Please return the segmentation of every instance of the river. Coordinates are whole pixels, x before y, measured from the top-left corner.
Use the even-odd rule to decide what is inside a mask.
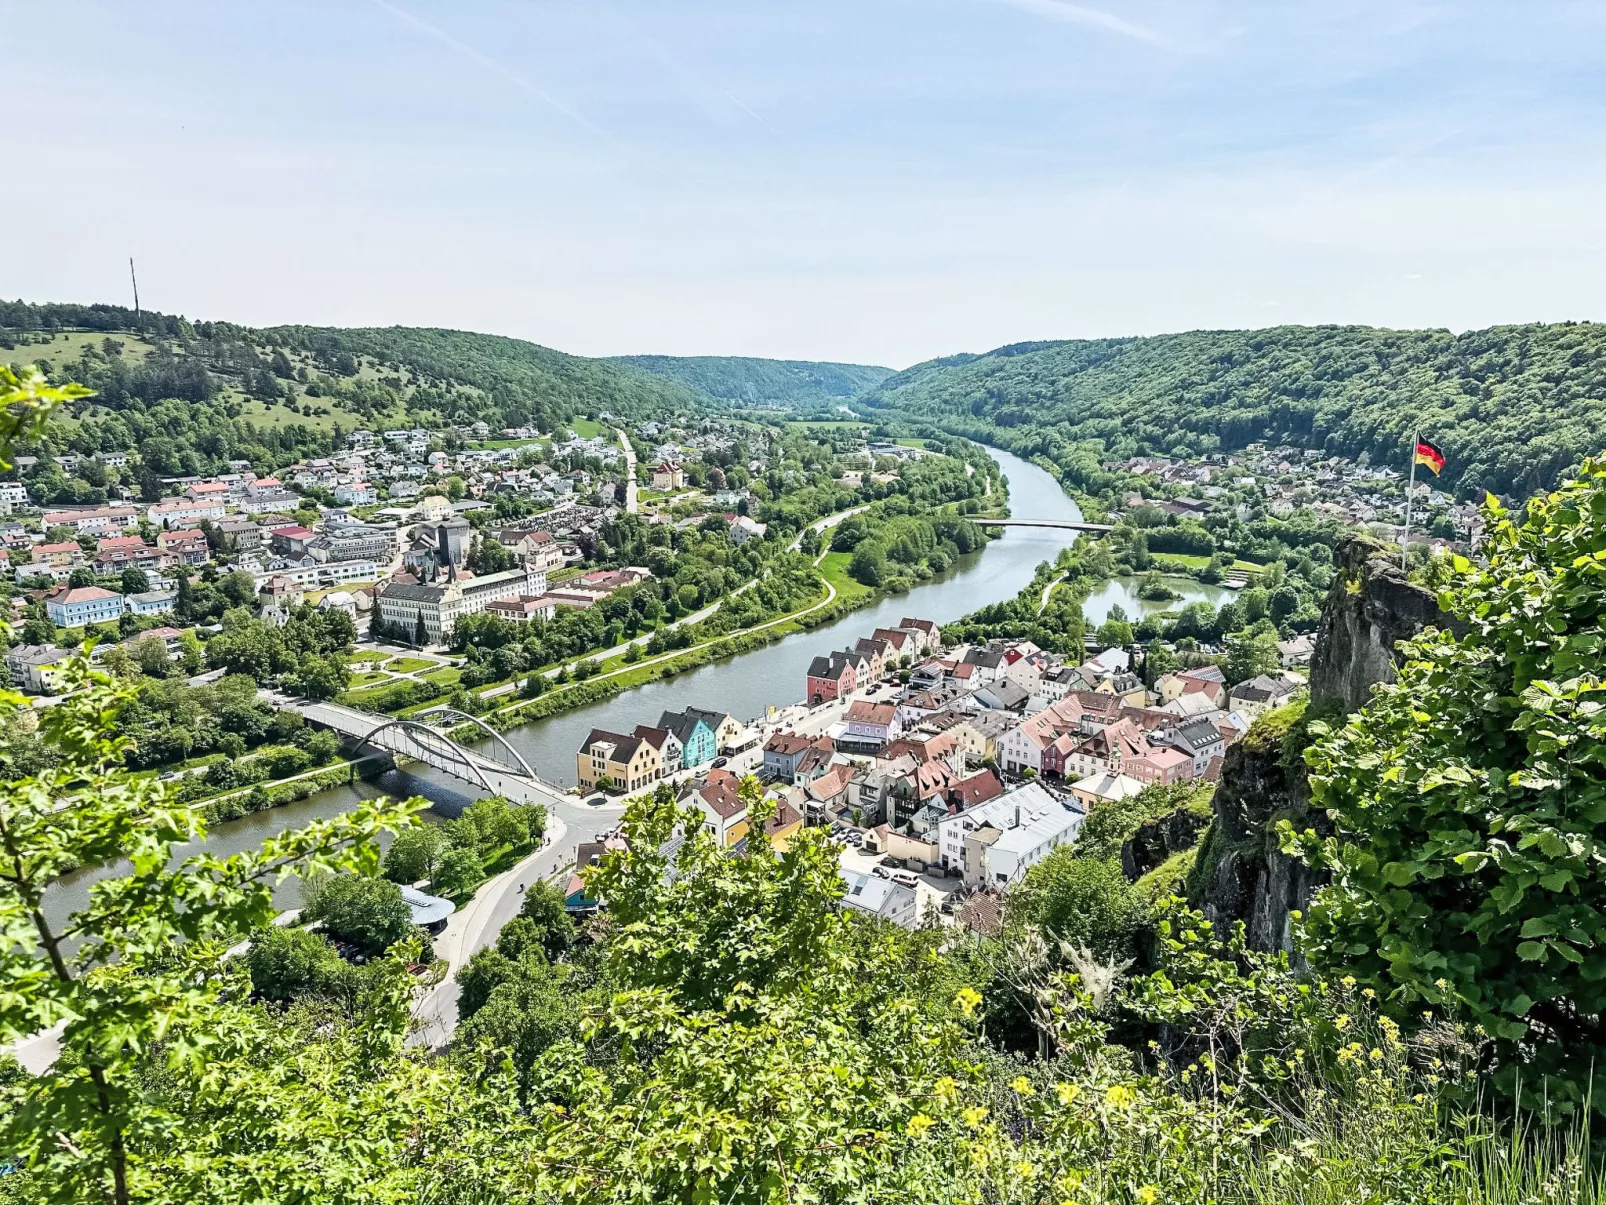
[[[981,606],[1015,596],[1032,578],[1039,563],[1053,559],[1074,534],[1052,528],[1005,528],[1005,534],[942,575],[901,595],[889,596],[821,628],[796,633],[754,652],[630,690],[607,700],[526,725],[505,735],[547,782],[567,787],[575,784],[575,752],[592,727],[628,732],[639,723],[655,724],[662,710],[696,706],[751,719],[804,697],[806,668],[816,653],[850,645],[878,627],[895,626],[905,616],[949,622]],[[324,791],[307,799],[216,826],[205,843],[208,852],[220,857],[258,847],[267,836],[348,810],[358,799],[385,794],[461,800],[466,784],[421,765],[368,782]],[[1082,521],[1081,511],[1047,472],[1009,453],[995,449],[991,452],[1008,478],[1011,511],[1017,517]],[[1135,579],[1117,579],[1100,588],[1087,603],[1089,618],[1099,623],[1118,602],[1131,617],[1184,602],[1157,604],[1137,600]],[[76,872],[54,885],[47,897],[47,910],[56,917],[85,903],[89,885],[122,869],[113,865]],[[1189,601],[1201,597],[1217,603],[1230,592],[1182,579],[1167,579]],[[283,906],[294,905],[294,883],[280,896]]]

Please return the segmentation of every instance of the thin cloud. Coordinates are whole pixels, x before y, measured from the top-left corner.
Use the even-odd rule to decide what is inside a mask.
[[[1156,31],[1127,20],[1113,13],[1064,0],[1000,0],[998,1],[1025,12],[1052,20],[1106,30],[1120,35],[1158,45],[1163,40]]]
[[[629,149],[603,129],[529,79],[441,29],[385,0],[371,0],[375,5],[413,28],[446,46],[462,56],[494,72],[517,87],[537,97],[549,106],[621,150]]]
[[[756,112],[732,93],[725,90],[724,95],[730,99],[740,109],[766,128],[774,132],[774,127]]]

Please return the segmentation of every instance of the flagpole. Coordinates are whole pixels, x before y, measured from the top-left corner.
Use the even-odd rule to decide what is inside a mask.
[[[1410,454],[1410,472],[1405,504],[1405,514],[1404,529],[1402,533],[1402,573],[1407,573],[1408,540],[1410,527],[1412,499],[1417,458],[1416,451],[1419,441],[1418,435],[1414,430],[1411,437]]]

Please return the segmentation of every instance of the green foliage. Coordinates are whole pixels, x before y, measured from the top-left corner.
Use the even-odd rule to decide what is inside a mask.
[[[940,422],[945,428],[1057,464],[1070,483],[1097,493],[1105,472],[1092,442],[1127,456],[1140,451],[1169,452],[1179,444],[1197,453],[1239,448],[1252,441],[1286,442],[1353,457],[1367,451],[1373,463],[1404,465],[1412,425],[1423,422],[1450,457],[1443,479],[1472,497],[1482,489],[1521,496],[1549,486],[1599,446],[1600,399],[1606,398],[1606,331],[1589,322],[1498,327],[1455,335],[1443,330],[1399,331],[1362,327],[1292,327],[1018,345],[921,364],[889,377],[865,395],[861,402]]]
[[[1307,931],[1313,957],[1345,967],[1409,1009],[1424,1003],[1459,1006],[1499,1042],[1505,1091],[1520,1078],[1525,1097],[1562,1109],[1602,1098],[1589,1077],[1606,1052],[1599,1019],[1606,1006],[1598,949],[1605,939],[1606,791],[1598,769],[1606,754],[1606,713],[1600,710],[1600,624],[1606,601],[1600,565],[1606,545],[1606,462],[1589,461],[1580,480],[1529,504],[1526,521],[1515,525],[1491,502],[1487,568],[1456,560],[1454,581],[1440,596],[1441,606],[1465,624],[1465,636],[1430,629],[1408,644],[1398,683],[1379,688],[1368,707],[1331,732],[1307,753],[1313,799],[1334,818],[1337,833],[1325,842],[1306,834],[1303,848],[1334,877],[1312,906]]]
[[[674,380],[711,397],[744,405],[778,403],[786,405],[835,404],[892,375],[890,369],[850,364],[771,360],[745,357],[633,355],[618,357],[613,361]]]
[[[563,955],[573,943],[576,935],[574,925],[564,908],[564,893],[556,885],[543,881],[538,881],[528,886],[520,911],[520,918],[527,920],[533,925],[544,953],[552,960]]]
[[[407,830],[397,836],[385,853],[383,861],[383,872],[386,878],[398,884],[409,884],[433,877],[446,847],[445,837],[438,826],[424,824]]]
[[[377,956],[414,933],[409,905],[401,898],[399,887],[388,880],[357,874],[339,874],[309,881],[301,919],[306,923],[322,922],[325,931],[336,940],[351,943],[365,957]]]
[[[216,1011],[227,977],[201,973],[224,947],[266,924],[273,914],[271,880],[298,863],[329,870],[370,866],[378,859],[371,838],[380,828],[398,826],[406,813],[381,802],[265,841],[260,851],[224,859],[198,854],[169,869],[174,850],[204,834],[197,812],[171,804],[161,783],[112,776],[126,757],[127,739],[117,734],[119,710],[133,697],[131,689],[94,672],[79,658],[68,667],[70,694],[39,717],[39,739],[53,751],[48,767],[8,783],[1,837],[9,870],[0,880],[0,921],[7,936],[0,958],[0,1033],[9,1042],[64,1020],[63,1056],[52,1070],[28,1082],[8,1120],[7,1151],[51,1185],[55,1198],[125,1200],[152,1195],[145,1162],[170,1141],[166,1106],[139,1089],[143,1078],[160,1070],[185,1078],[202,1064],[232,1058],[242,1027]],[[95,884],[87,907],[55,925],[46,920],[39,903],[46,886],[67,870],[130,858],[125,874]],[[210,1174],[216,1150],[209,1135],[189,1152],[194,1174]]]
[[[1011,905],[1019,914],[1057,939],[1087,950],[1102,960],[1130,958],[1148,919],[1148,897],[1128,882],[1117,860],[1081,856],[1074,845],[1061,847],[1030,868],[1018,896],[1011,895]]]
[[[323,934],[288,926],[273,926],[254,939],[246,960],[253,989],[263,999],[285,1004],[293,999],[327,990],[339,982],[347,965]]]

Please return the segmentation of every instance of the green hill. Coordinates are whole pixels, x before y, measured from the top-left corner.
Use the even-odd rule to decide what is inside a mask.
[[[1606,440],[1606,326],[1587,322],[1496,327],[1457,335],[1443,330],[1387,330],[1364,327],[1282,327],[1251,331],[1199,331],[1164,336],[1020,344],[923,363],[884,379],[860,401],[1023,452],[1068,461],[1076,445],[1097,440],[1108,455],[1229,450],[1260,440],[1286,442],[1353,457],[1365,451],[1375,463],[1405,464],[1409,434],[1415,428],[1447,452],[1443,481],[1471,497],[1486,489],[1519,497],[1549,486]]]
[[[618,357],[613,362],[640,369],[681,383],[715,398],[749,405],[776,404],[795,407],[842,402],[892,376],[892,370],[880,367],[824,362],[774,360],[745,357],[683,357],[642,355]]]
[[[609,360],[574,356],[514,338],[429,328],[331,328],[298,325],[256,329],[225,322],[191,322],[180,317],[103,305],[18,303],[0,303],[0,356],[13,363],[39,362],[55,380],[79,380],[97,393],[54,419],[41,450],[88,453],[137,449],[157,473],[216,472],[231,458],[244,458],[265,470],[334,449],[352,428],[418,425],[432,428],[483,421],[494,429],[526,425],[548,433],[602,411],[628,418],[694,413],[720,404],[681,382]]]

